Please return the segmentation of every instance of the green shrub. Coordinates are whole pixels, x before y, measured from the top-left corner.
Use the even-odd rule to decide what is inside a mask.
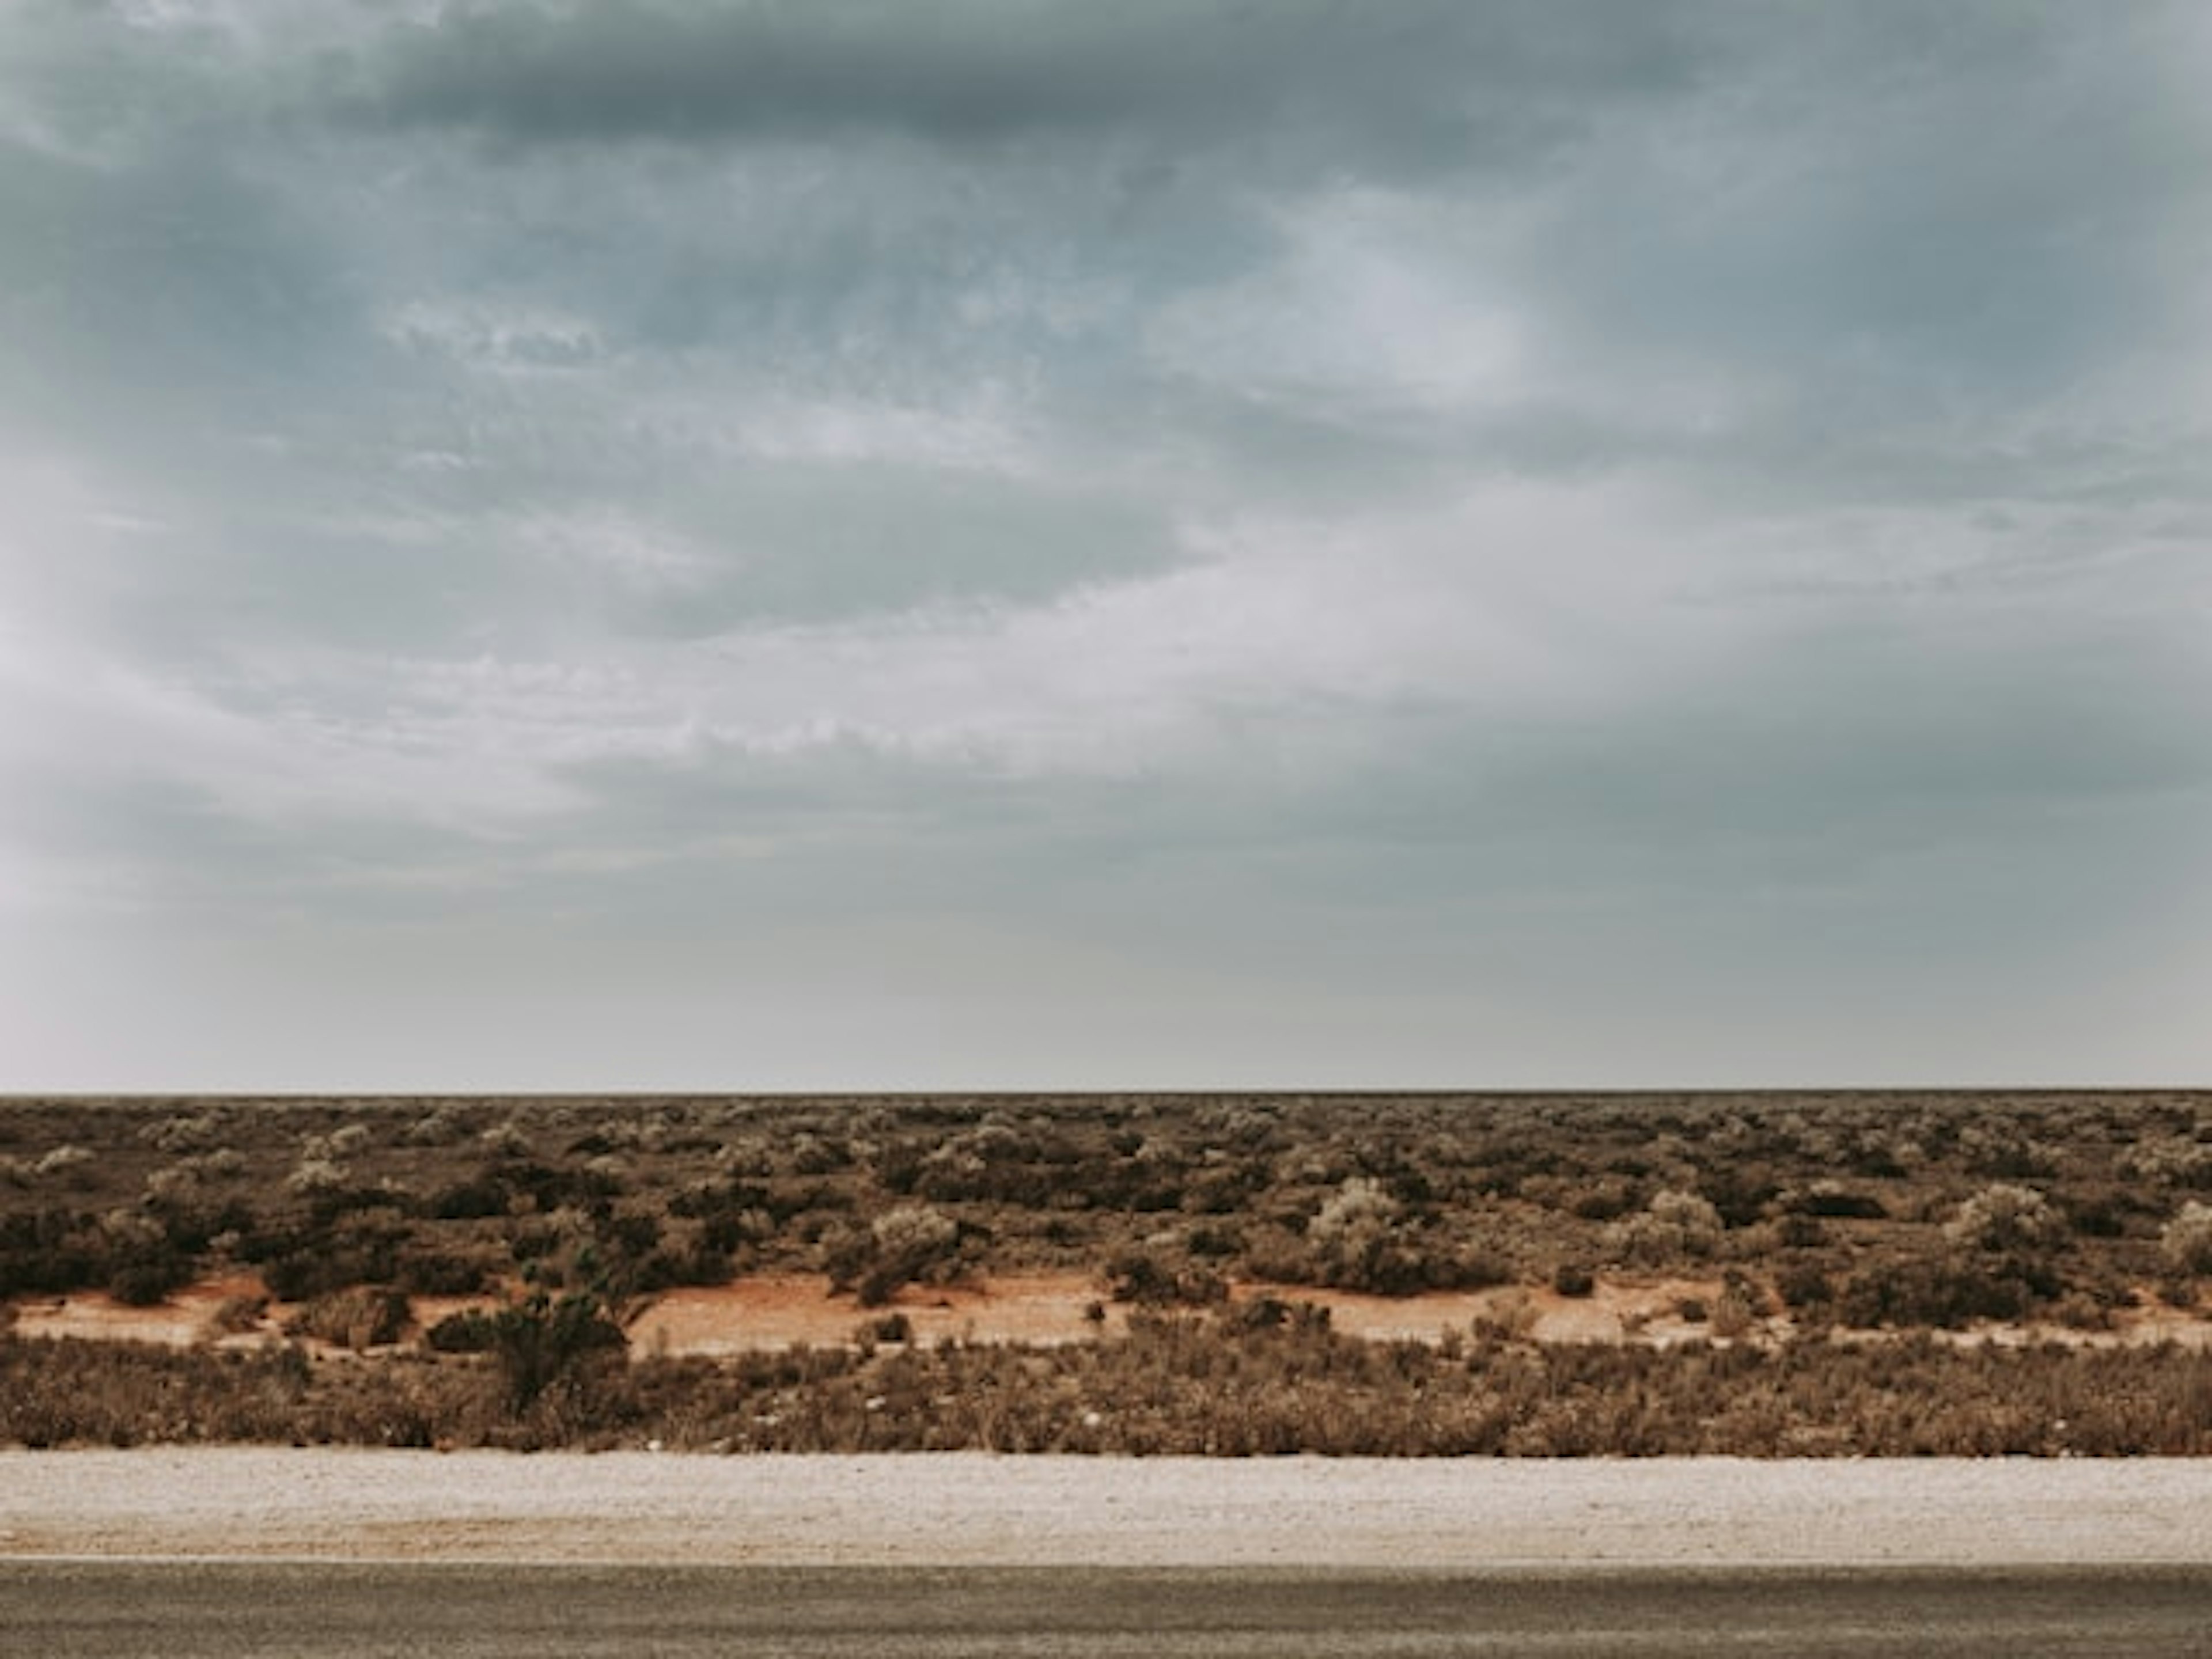
[[[600,1297],[589,1290],[571,1291],[555,1297],[542,1289],[490,1312],[488,1350],[494,1358],[509,1409],[520,1415],[555,1384],[574,1379],[592,1356],[626,1348],[626,1339]]]
[[[1987,1186],[1961,1203],[1944,1230],[1947,1237],[1955,1243],[1987,1253],[2045,1250],[2061,1240],[2065,1233],[2064,1221],[2040,1190],[2010,1183],[2000,1182]]]
[[[1665,1189],[1655,1194],[1644,1212],[1613,1224],[1605,1231],[1607,1248],[1622,1260],[1644,1266],[1666,1266],[1711,1257],[1720,1247],[1723,1222],[1714,1205],[1695,1193]]]

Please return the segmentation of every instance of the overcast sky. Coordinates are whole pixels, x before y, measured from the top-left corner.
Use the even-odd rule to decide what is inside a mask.
[[[20,1089],[1464,1085],[2212,1081],[2212,7],[2124,1],[966,3],[342,4],[327,0],[0,0],[0,1085]]]

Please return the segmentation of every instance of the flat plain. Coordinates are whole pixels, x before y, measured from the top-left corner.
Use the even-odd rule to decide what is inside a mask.
[[[0,1442],[36,1447],[230,1442],[784,1452],[979,1450],[1135,1455],[2131,1456],[2212,1452],[2212,1097],[2190,1091],[1884,1093],[0,1100]]]

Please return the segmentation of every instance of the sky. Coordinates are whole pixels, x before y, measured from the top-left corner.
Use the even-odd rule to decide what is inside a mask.
[[[337,3],[334,0],[0,0],[0,1089],[93,1091],[1474,1088],[2212,1082],[2212,9],[2188,0],[1376,0]]]

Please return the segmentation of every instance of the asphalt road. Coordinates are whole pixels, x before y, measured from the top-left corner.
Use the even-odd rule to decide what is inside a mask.
[[[681,1568],[31,1559],[0,1560],[0,1651],[31,1656],[1128,1656],[1586,1655],[1683,1656],[2201,1655],[2212,1651],[2212,1567],[2118,1569],[1400,1573],[1233,1570]]]

